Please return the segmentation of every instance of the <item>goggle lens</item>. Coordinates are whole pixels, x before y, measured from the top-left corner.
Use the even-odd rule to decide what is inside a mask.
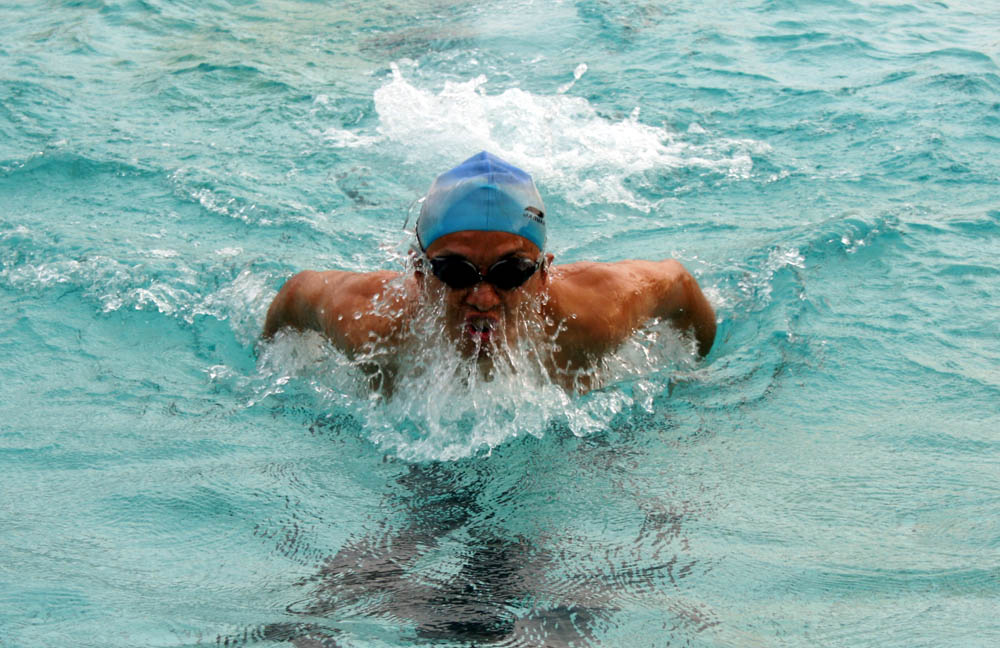
[[[478,267],[467,259],[457,256],[447,256],[430,259],[433,274],[444,283],[454,289],[465,289],[484,281],[502,290],[511,290],[524,284],[537,270],[541,263],[521,257],[510,257],[499,260],[488,269],[485,275],[480,274]]]

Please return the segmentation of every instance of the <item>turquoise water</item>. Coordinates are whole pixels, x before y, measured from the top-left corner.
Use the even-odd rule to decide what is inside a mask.
[[[993,646],[1000,642],[1000,346],[1000,38],[1000,14],[992,2],[616,2],[365,3],[88,0],[0,5],[0,494],[0,646],[94,646]],[[257,339],[268,303],[287,276],[305,268],[396,268],[409,240],[402,223],[435,174],[484,147],[533,172],[548,205],[551,246],[558,260],[678,257],[697,275],[721,319],[717,345],[703,362],[669,331],[655,327],[631,341],[605,367],[606,387],[585,396],[567,396],[538,376],[474,385],[417,382],[389,401],[364,393],[349,362],[314,337],[291,335],[265,346]]]

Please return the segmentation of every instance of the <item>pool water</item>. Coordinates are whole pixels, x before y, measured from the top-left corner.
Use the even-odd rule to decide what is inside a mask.
[[[650,1],[363,2],[102,0],[15,2],[0,5],[0,419],[0,646],[142,646],[993,646],[1000,642],[1000,301],[1000,15],[989,2]],[[411,236],[403,225],[435,175],[485,148],[533,173],[548,207],[549,241],[557,261],[677,257],[695,274],[718,312],[720,335],[706,360],[662,324],[638,334],[602,366],[603,388],[571,395],[525,369],[487,382],[464,379],[446,350],[418,356],[405,388],[388,398],[366,392],[353,365],[314,335],[283,335],[268,345],[258,339],[266,309],[284,280],[301,269],[400,269]]]

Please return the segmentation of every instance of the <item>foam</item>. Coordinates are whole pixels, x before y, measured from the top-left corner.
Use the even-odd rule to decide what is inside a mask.
[[[488,79],[484,74],[461,82],[446,82],[439,91],[421,88],[407,79],[398,65],[392,64],[392,78],[373,94],[379,119],[378,132],[385,143],[398,146],[402,155],[415,164],[426,166],[429,160],[438,160],[443,170],[477,150],[488,150],[530,172],[544,192],[560,194],[578,207],[598,203],[619,203],[648,212],[655,204],[630,190],[625,180],[634,174],[669,171],[686,167],[713,171],[735,178],[748,178],[753,166],[752,153],[768,150],[766,144],[754,140],[713,137],[697,124],[687,135],[640,121],[640,107],[634,107],[629,116],[617,121],[604,116],[584,98],[565,94],[586,71],[586,65],[579,65],[574,72],[574,81],[555,90],[552,94],[537,94],[513,87],[496,94],[488,92]],[[335,139],[354,147],[357,141],[371,142],[363,136],[347,137],[338,134]],[[697,137],[697,143],[685,137]]]
[[[348,130],[331,127],[318,134],[321,138],[331,145],[338,148],[368,148],[379,143],[381,138],[377,136],[360,135]]]

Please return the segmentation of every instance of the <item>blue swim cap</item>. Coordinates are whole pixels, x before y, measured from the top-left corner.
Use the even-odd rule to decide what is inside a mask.
[[[443,235],[466,230],[507,232],[524,237],[543,251],[545,240],[544,205],[530,176],[526,173],[486,151],[482,151],[451,170],[438,176],[425,197],[416,226],[418,242],[423,250]]]

